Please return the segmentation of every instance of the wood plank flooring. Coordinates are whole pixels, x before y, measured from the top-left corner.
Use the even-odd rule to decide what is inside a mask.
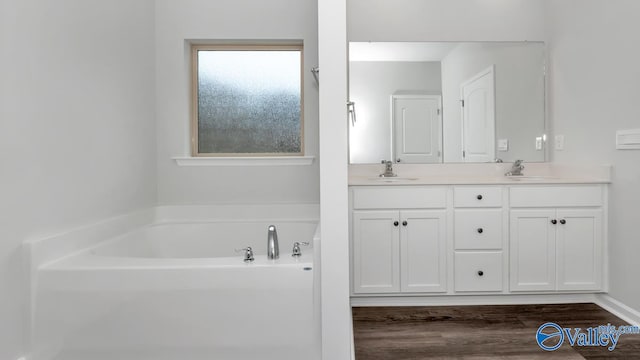
[[[571,347],[567,341],[556,351],[550,352],[542,350],[537,344],[535,339],[537,328],[545,322],[554,322],[565,328],[586,328],[609,324],[617,326],[628,324],[596,305],[580,304],[482,306],[429,307],[353,307],[353,318],[356,360],[408,360],[431,359],[617,359],[640,359],[640,335],[622,335],[615,349],[610,352],[604,347]]]

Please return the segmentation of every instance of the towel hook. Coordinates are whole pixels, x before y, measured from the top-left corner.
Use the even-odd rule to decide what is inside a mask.
[[[351,125],[354,126],[355,126],[356,120],[356,115],[355,102],[351,101],[348,101],[347,104],[347,111],[350,116],[351,120]]]
[[[319,68],[317,65],[310,70],[314,77],[317,83],[319,84]]]

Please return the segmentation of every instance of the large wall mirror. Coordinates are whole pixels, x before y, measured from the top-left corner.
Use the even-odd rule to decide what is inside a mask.
[[[545,45],[540,42],[349,42],[349,157],[352,164],[380,163],[381,159],[404,163],[446,163],[510,161],[522,159],[528,162],[545,162]]]

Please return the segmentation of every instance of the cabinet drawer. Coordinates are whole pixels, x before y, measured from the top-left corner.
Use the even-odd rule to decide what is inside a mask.
[[[502,291],[502,269],[503,265],[502,256],[502,252],[455,252],[455,285],[454,287],[456,292],[495,292]]]
[[[459,250],[463,249],[470,250],[485,250],[490,249],[497,250],[502,249],[503,235],[503,214],[502,209],[455,209],[454,228],[455,249]]]
[[[502,207],[502,187],[496,187],[484,186],[482,187],[454,187],[454,207]]]
[[[603,203],[603,194],[602,187],[598,185],[590,185],[586,186],[515,186],[510,188],[510,207],[556,207],[601,206]]]
[[[366,187],[362,188],[353,188],[353,209],[413,209],[442,208],[446,208],[446,189],[443,187]]]

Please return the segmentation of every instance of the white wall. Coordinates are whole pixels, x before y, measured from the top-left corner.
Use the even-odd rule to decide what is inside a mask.
[[[382,160],[391,160],[392,155],[391,106],[390,96],[398,92],[407,93],[418,93],[441,94],[442,87],[441,76],[441,67],[439,62],[406,62],[384,61],[350,61],[349,66],[349,100],[355,102],[357,123],[349,128],[350,148],[350,163],[357,164],[378,163]]]
[[[154,204],[156,194],[155,165],[153,1],[43,0],[6,1],[1,12],[3,54],[1,68],[0,180],[0,359],[12,360],[22,356],[25,325],[24,311],[28,305],[23,295],[25,282],[22,271],[21,243],[26,239],[60,231]]]
[[[551,96],[550,113],[554,133],[565,135],[565,150],[552,153],[554,162],[564,163],[613,164],[613,176],[610,191],[609,235],[610,247],[610,295],[640,312],[640,287],[638,283],[638,258],[640,251],[638,228],[640,221],[640,150],[615,150],[615,131],[619,129],[640,128],[640,108],[638,102],[640,75],[640,49],[638,45],[640,3],[636,0],[564,0],[560,1],[547,1],[547,12],[549,17],[550,83],[549,87]]]
[[[319,203],[319,171],[318,160],[312,166],[180,167],[171,158],[177,156],[189,156],[190,122],[190,103],[189,46],[185,40],[252,40],[287,39],[304,41],[304,115],[305,147],[307,155],[318,156],[318,88],[310,72],[311,67],[318,65],[317,40],[317,0],[227,0],[223,1],[195,0],[176,1],[168,0],[156,0],[156,58],[158,147],[157,151],[158,177],[158,199],[160,204],[187,204],[300,202]]]
[[[321,232],[320,253],[321,260],[322,360],[351,360],[352,350],[351,312],[349,296],[349,282],[348,193],[347,189],[348,177],[348,147],[346,107],[347,95],[347,79],[346,0],[319,0],[318,5],[318,17],[319,63],[322,73],[322,86],[319,93],[320,113],[320,151],[322,160],[320,164],[321,194],[320,208],[321,214],[320,230]]]
[[[462,151],[462,119],[459,99],[461,98],[461,84],[493,65],[494,66],[495,88],[496,142],[500,139],[509,139],[509,151],[496,151],[496,156],[507,162],[512,162],[518,159],[541,162],[545,160],[543,149],[536,151],[535,138],[542,137],[545,131],[545,81],[543,73],[545,54],[543,44],[505,42],[503,43],[468,43],[460,44],[445,57],[442,62],[443,111],[444,157],[445,162],[463,162]]]
[[[544,40],[544,1],[540,0],[383,0],[376,1],[365,0],[348,0],[348,41],[500,41]]]

